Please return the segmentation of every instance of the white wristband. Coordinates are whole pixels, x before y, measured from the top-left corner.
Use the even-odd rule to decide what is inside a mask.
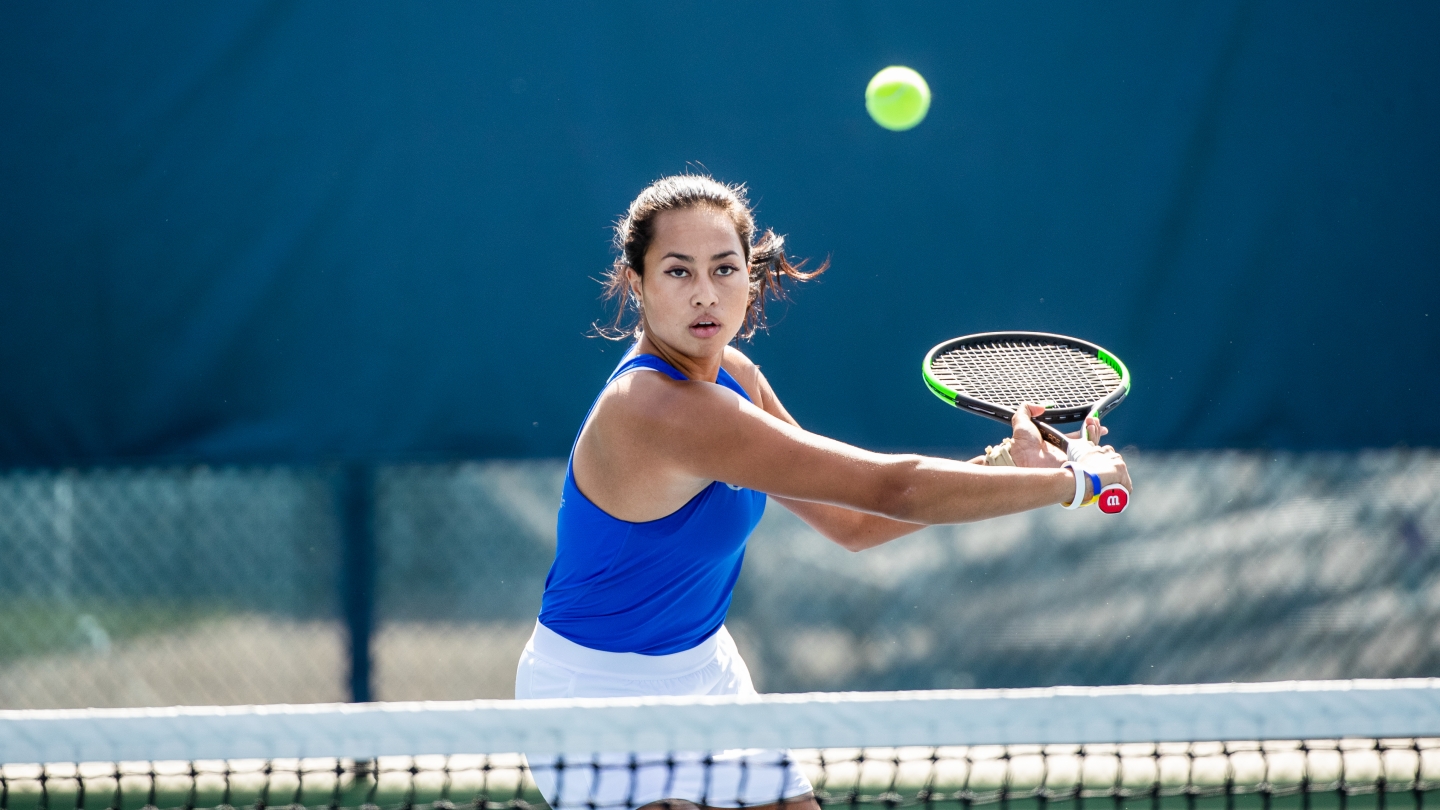
[[[1074,496],[1068,504],[1062,504],[1063,508],[1070,510],[1079,509],[1084,503],[1086,480],[1085,473],[1078,463],[1071,461],[1063,463],[1061,468],[1070,470],[1075,480],[1076,487]]]
[[[1070,461],[1077,462],[1084,456],[1099,449],[1097,445],[1085,439],[1070,439],[1067,451],[1067,455]]]

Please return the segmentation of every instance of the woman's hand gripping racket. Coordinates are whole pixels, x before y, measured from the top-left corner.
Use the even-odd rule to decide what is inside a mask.
[[[1130,376],[1124,364],[1111,353],[1089,342],[1054,334],[1027,332],[994,332],[959,337],[937,345],[925,355],[923,371],[927,385],[941,399],[961,409],[1008,424],[1022,403],[1042,404],[1047,410],[1032,419],[1043,438],[1063,451],[1073,463],[1097,449],[1088,439],[1068,437],[1051,425],[1083,422],[1088,416],[1101,417],[1118,405],[1130,391]],[[1098,507],[1107,514],[1118,514],[1128,507],[1129,491],[1120,483],[1112,483],[1098,492]]]

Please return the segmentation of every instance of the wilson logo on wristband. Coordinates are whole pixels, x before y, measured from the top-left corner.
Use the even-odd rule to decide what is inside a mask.
[[[1118,484],[1112,484],[1102,489],[1098,501],[1098,506],[1101,511],[1108,514],[1117,514],[1125,510],[1128,505],[1128,493],[1124,487]]]

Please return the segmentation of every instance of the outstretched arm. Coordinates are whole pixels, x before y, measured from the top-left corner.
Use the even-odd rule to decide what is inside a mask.
[[[875,547],[919,530],[924,525],[902,521],[841,506],[776,496],[771,496],[828,539],[851,551],[859,551]],[[1039,467],[1057,467],[1064,461],[1063,454],[1056,455],[1042,439],[1030,418],[1044,410],[1034,405],[1034,411],[1026,410],[1014,420],[1017,462],[1020,466]],[[771,415],[797,427],[798,423],[783,405],[762,373],[755,367],[755,387],[760,395],[758,401],[761,408]],[[968,460],[973,464],[985,464],[984,455]],[[1101,430],[1096,420],[1093,430],[1096,434]]]
[[[905,527],[826,512],[835,522],[823,528],[840,536],[847,547],[867,548],[916,525],[969,522],[1064,502],[1074,494],[1074,480],[1068,470],[984,467],[965,462],[914,455],[876,454],[806,431],[717,386],[682,383],[660,378],[644,380],[646,394],[637,397],[623,424],[624,444],[677,477],[722,481],[766,492],[780,498],[846,509],[913,526]],[[1110,453],[1108,464],[1092,465],[1103,479],[1128,480],[1120,456]]]

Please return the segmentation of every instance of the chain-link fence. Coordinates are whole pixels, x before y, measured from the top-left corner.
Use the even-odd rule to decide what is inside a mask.
[[[1139,487],[1131,510],[1121,517],[1050,509],[974,525],[932,528],[861,555],[842,551],[773,504],[753,539],[729,621],[761,688],[770,691],[1440,675],[1440,452],[1392,451],[1345,455],[1141,454],[1131,460]],[[335,701],[351,696],[351,633],[360,633],[374,699],[509,697],[516,659],[534,621],[552,550],[563,461],[391,466],[365,471],[368,538],[358,538],[347,515],[347,473],[330,468],[212,468],[23,472],[0,474],[0,708]]]
[[[933,528],[876,551],[853,555],[816,540],[808,529],[780,509],[767,513],[767,534],[753,545],[730,620],[763,684],[774,690],[982,687],[1069,684],[1168,683],[1440,675],[1440,453],[1388,452],[1353,455],[1144,455],[1130,463],[1138,488],[1130,510],[1120,516],[1047,509],[979,524]]]
[[[343,700],[344,648],[335,595],[340,554],[331,491],[324,476],[289,469],[131,470],[9,474],[0,479],[0,707],[120,706],[183,703]]]

